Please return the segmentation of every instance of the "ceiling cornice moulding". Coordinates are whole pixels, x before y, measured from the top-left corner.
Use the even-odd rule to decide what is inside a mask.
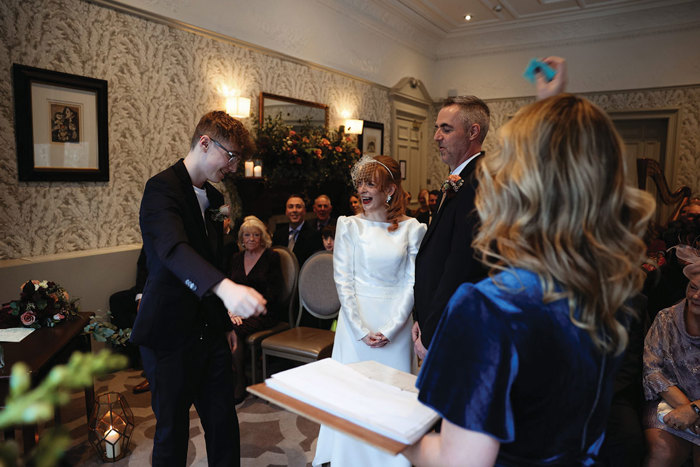
[[[94,4],[138,17],[143,19],[216,40],[229,43],[269,56],[311,68],[328,72],[389,91],[390,87],[337,69],[302,59],[242,40],[231,36],[206,29],[181,21],[125,4],[115,0],[84,0]]]

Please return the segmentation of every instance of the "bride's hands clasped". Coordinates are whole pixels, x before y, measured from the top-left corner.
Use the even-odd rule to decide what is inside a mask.
[[[367,345],[372,348],[379,348],[384,346],[389,343],[389,339],[380,332],[371,332],[361,339]]]

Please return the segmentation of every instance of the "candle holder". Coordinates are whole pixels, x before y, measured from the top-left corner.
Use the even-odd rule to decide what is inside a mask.
[[[134,427],[134,416],[125,399],[121,394],[114,392],[97,395],[93,410],[90,417],[88,439],[104,462],[115,462],[125,456]]]

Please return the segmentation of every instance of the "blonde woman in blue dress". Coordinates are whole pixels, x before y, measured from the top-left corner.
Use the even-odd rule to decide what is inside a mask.
[[[411,336],[415,258],[426,229],[425,225],[405,215],[405,199],[398,162],[387,156],[365,157],[353,167],[352,175],[364,212],[350,217],[340,217],[337,222],[334,251],[334,276],[341,305],[332,357],[343,364],[372,360],[410,373],[413,348]],[[313,466],[331,462],[332,467],[353,466],[410,466],[409,462],[402,456],[393,456],[322,425],[319,436]]]

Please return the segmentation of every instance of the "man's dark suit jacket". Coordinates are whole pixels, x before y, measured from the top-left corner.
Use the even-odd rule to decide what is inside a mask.
[[[197,336],[201,331],[204,324],[222,332],[232,330],[232,325],[222,301],[210,292],[211,288],[226,277],[222,271],[223,227],[222,222],[216,222],[208,215],[203,218],[190,177],[181,159],[174,165],[151,178],[146,184],[140,210],[140,223],[148,266],[148,275],[141,302],[131,336],[131,342],[154,349],[173,350]],[[204,184],[210,204],[209,209],[217,209],[223,202],[223,196],[208,182]]]
[[[317,251],[324,249],[320,232],[314,229],[315,219],[305,221],[298,234],[293,250],[293,252],[297,258],[300,268],[308,257]],[[274,245],[287,246],[289,239],[289,223],[277,224],[272,240]]]
[[[480,262],[475,259],[471,243],[478,218],[474,209],[474,201],[476,186],[474,175],[476,164],[483,156],[479,156],[465,167],[459,175],[465,182],[452,197],[449,192],[442,195],[447,197],[440,208],[435,214],[422,241],[416,259],[416,269],[414,290],[415,300],[415,317],[420,326],[423,346],[428,349],[447,303],[459,285],[465,282],[477,282],[486,276],[486,270]]]

